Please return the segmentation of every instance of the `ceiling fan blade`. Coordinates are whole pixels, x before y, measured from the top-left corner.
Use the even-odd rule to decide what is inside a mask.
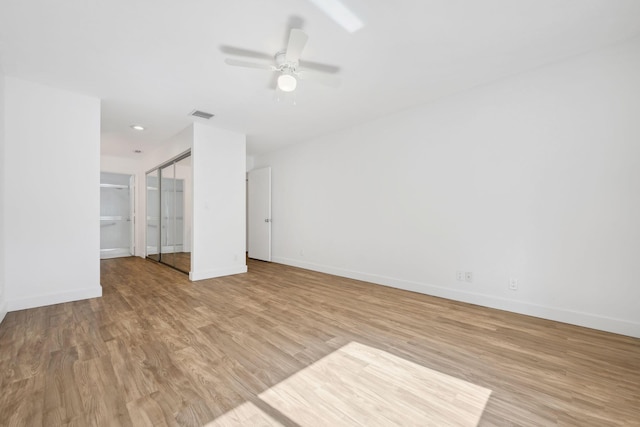
[[[278,85],[277,80],[280,74],[280,73],[275,72],[277,73],[272,73],[272,76],[268,84],[267,88],[270,89],[274,90],[278,89]]]
[[[273,70],[277,69],[273,65],[256,63],[228,58],[224,62],[229,65],[248,68],[265,69],[269,70]]]
[[[336,88],[340,86],[341,82],[339,78],[337,77],[320,72],[318,72],[307,70],[299,70],[296,74],[299,79],[304,80],[308,80],[315,81],[321,84],[331,87]]]
[[[340,67],[332,65],[308,61],[304,60],[300,60],[298,65],[302,68],[310,70],[332,74],[336,74],[340,71]]]
[[[289,62],[297,62],[299,59],[308,39],[308,35],[299,29],[291,29],[289,37],[288,45],[286,49],[286,60]]]
[[[224,53],[229,55],[242,56],[248,58],[263,59],[272,60],[274,56],[263,52],[254,51],[247,49],[241,48],[225,45],[220,45],[220,51]]]

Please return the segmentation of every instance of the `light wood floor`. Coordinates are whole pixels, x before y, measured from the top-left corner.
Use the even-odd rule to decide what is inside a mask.
[[[640,426],[640,340],[431,297],[279,265],[249,260],[248,274],[191,283],[184,274],[138,257],[101,260],[103,298],[8,313],[0,328],[0,425],[51,426],[130,425],[233,425],[233,420],[245,425],[267,424],[298,425],[296,411],[277,406],[289,390],[323,392],[312,383],[301,387],[298,379],[310,378],[323,384],[340,383],[353,369],[339,375],[340,370],[373,356],[398,362],[389,375],[379,363],[370,366],[389,380],[422,375],[424,381],[431,381],[429,373],[480,390],[491,391],[478,425],[485,426]],[[332,419],[357,425],[357,406],[363,397],[356,394],[335,399],[324,393],[323,414],[308,425],[334,425]],[[401,387],[392,391],[408,400],[397,404],[405,415],[413,413],[409,404],[422,405],[415,394],[406,394]],[[363,411],[362,425],[383,424],[372,406]],[[429,419],[411,418],[414,425],[429,425]],[[353,345],[366,353],[345,354]],[[387,397],[384,391],[371,398]]]

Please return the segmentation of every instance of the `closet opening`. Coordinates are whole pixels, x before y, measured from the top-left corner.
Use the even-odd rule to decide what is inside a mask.
[[[101,172],[100,177],[100,258],[103,259],[130,256],[134,255],[134,176],[125,174]]]

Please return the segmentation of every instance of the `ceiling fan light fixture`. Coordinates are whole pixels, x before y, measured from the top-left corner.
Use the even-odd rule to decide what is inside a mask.
[[[277,82],[279,89],[285,92],[291,92],[295,90],[297,85],[297,80],[292,74],[284,73],[278,77]]]

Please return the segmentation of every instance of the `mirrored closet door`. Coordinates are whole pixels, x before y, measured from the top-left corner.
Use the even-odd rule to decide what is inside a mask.
[[[191,205],[190,201],[191,177],[191,160],[189,152],[174,159],[147,173],[147,257],[168,265],[184,272],[190,272],[191,258],[190,236],[191,230]]]

